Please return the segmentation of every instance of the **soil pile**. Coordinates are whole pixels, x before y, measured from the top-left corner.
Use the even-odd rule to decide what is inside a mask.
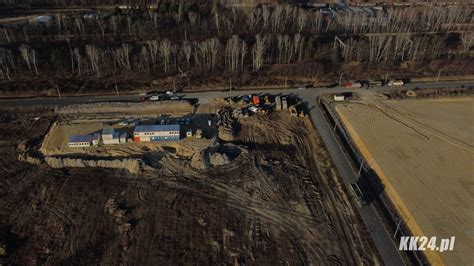
[[[54,168],[77,167],[95,167],[106,168],[123,169],[127,170],[132,173],[138,173],[144,170],[144,164],[141,160],[135,159],[126,159],[104,160],[92,160],[80,159],[64,157],[65,158],[57,157],[46,157],[45,160],[47,164]]]
[[[230,108],[224,108],[226,109],[221,109],[218,114],[219,115],[218,130],[218,138],[224,141],[236,141],[237,139],[237,134],[239,130],[239,128],[237,120],[232,116]]]

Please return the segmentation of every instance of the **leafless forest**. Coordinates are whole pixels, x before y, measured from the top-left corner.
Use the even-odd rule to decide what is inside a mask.
[[[286,4],[259,5],[247,7],[214,3],[188,3],[184,1],[170,3],[162,2],[152,9],[145,3],[112,9],[79,9],[75,12],[52,12],[38,20],[37,15],[22,22],[10,21],[5,17],[0,27],[0,78],[6,90],[29,90],[33,81],[36,86],[65,86],[66,90],[76,90],[84,85],[72,86],[73,81],[93,80],[97,86],[108,80],[125,80],[139,84],[169,77],[186,81],[179,86],[193,86],[192,80],[205,84],[206,80],[233,77],[240,84],[255,82],[256,73],[264,71],[267,76],[306,77],[326,81],[343,70],[346,65],[359,64],[361,73],[370,74],[368,69],[408,66],[406,75],[417,65],[438,62],[447,65],[462,65],[472,61],[472,49],[474,41],[472,8],[465,6],[450,6],[423,8],[386,7],[366,12],[352,12],[348,10],[337,10],[329,13],[319,9]],[[53,6],[64,6],[64,1],[38,1]],[[12,85],[16,79],[26,81],[21,89]],[[88,1],[66,1],[77,4],[88,5]],[[116,1],[103,1],[103,5],[114,5]]]

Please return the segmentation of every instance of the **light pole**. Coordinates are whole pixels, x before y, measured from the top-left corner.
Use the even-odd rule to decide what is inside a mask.
[[[59,87],[57,84],[56,87],[59,98],[61,98],[61,94],[59,88]]]
[[[442,70],[441,68],[438,73],[437,79],[436,81],[438,84]]]

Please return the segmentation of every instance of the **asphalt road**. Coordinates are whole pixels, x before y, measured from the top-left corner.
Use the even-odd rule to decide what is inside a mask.
[[[128,94],[119,96],[115,95],[101,96],[86,96],[64,97],[22,98],[0,100],[0,107],[30,106],[39,105],[65,105],[72,104],[89,103],[107,101],[138,101],[139,95],[135,94]],[[335,93],[362,90],[366,89],[349,89],[342,87],[329,88],[309,88],[304,90],[292,89],[282,89],[258,91],[252,90],[240,90],[224,92],[220,91],[216,91],[196,93],[190,93],[182,94],[187,98],[198,98],[200,103],[206,103],[211,101],[215,97],[226,97],[260,92],[267,93],[292,93],[297,94],[304,98],[309,99],[320,94],[329,93]],[[474,82],[441,82],[437,83],[414,83],[408,84],[402,87],[377,87],[369,89],[369,91],[377,91],[391,89],[412,89],[417,87],[422,88],[431,88],[454,87],[463,85],[468,86],[474,86]]]
[[[414,83],[408,84],[402,87],[380,87],[368,89],[350,89],[339,87],[329,89],[325,88],[309,88],[304,90],[292,89],[265,90],[263,93],[281,94],[296,94],[305,100],[310,104],[310,115],[321,137],[325,144],[334,163],[340,174],[343,181],[346,186],[357,180],[356,170],[352,168],[349,160],[346,156],[333,133],[332,128],[328,123],[324,117],[322,111],[316,101],[317,97],[323,94],[329,93],[354,92],[360,91],[366,93],[390,89],[438,88],[449,87],[470,86],[474,86],[474,82],[440,82],[438,83]],[[369,204],[357,209],[363,220],[385,265],[403,265],[404,262],[395,243],[392,239],[393,232],[389,232],[383,224],[382,219],[378,216],[373,204]],[[61,105],[98,102],[107,101],[138,101],[138,95],[124,95],[122,96],[90,96],[74,97],[52,98],[20,98],[16,99],[0,100],[0,107],[32,106],[39,105]],[[206,103],[211,102],[214,97],[225,97],[255,93],[259,93],[263,91],[242,91],[237,91],[219,92],[219,91],[196,93],[186,93],[185,98],[198,98],[200,103]]]
[[[334,163],[346,187],[349,191],[351,182],[356,182],[358,178],[356,170],[352,168],[350,163],[342,148],[337,141],[332,128],[328,123],[324,116],[322,111],[318,104],[316,104],[315,99],[309,103],[313,103],[313,106],[308,106],[311,108],[310,113],[311,118],[317,130],[325,144]],[[387,265],[404,265],[404,262],[399,252],[397,247],[391,237],[392,233],[388,232],[384,226],[382,220],[378,215],[373,204],[372,203],[367,205],[363,205],[358,211],[373,240],[376,247],[383,261]]]

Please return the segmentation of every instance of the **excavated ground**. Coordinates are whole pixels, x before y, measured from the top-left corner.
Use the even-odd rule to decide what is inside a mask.
[[[256,265],[281,264],[295,265],[306,264],[372,264],[380,262],[375,250],[341,185],[322,145],[308,118],[292,118],[285,112],[240,119],[239,141],[213,152],[210,160],[230,162],[200,168],[192,166],[193,160],[170,153],[159,159],[160,167],[136,175],[123,170],[96,168],[76,168],[54,169],[44,164],[31,164],[17,160],[20,143],[39,144],[53,121],[45,118],[34,120],[38,113],[20,113],[17,109],[15,113],[2,112],[0,124],[0,157],[0,227],[8,253],[4,259],[16,264],[152,264],[156,265],[179,264],[231,264],[240,263]],[[238,146],[239,156],[223,156],[215,153],[235,151]]]

